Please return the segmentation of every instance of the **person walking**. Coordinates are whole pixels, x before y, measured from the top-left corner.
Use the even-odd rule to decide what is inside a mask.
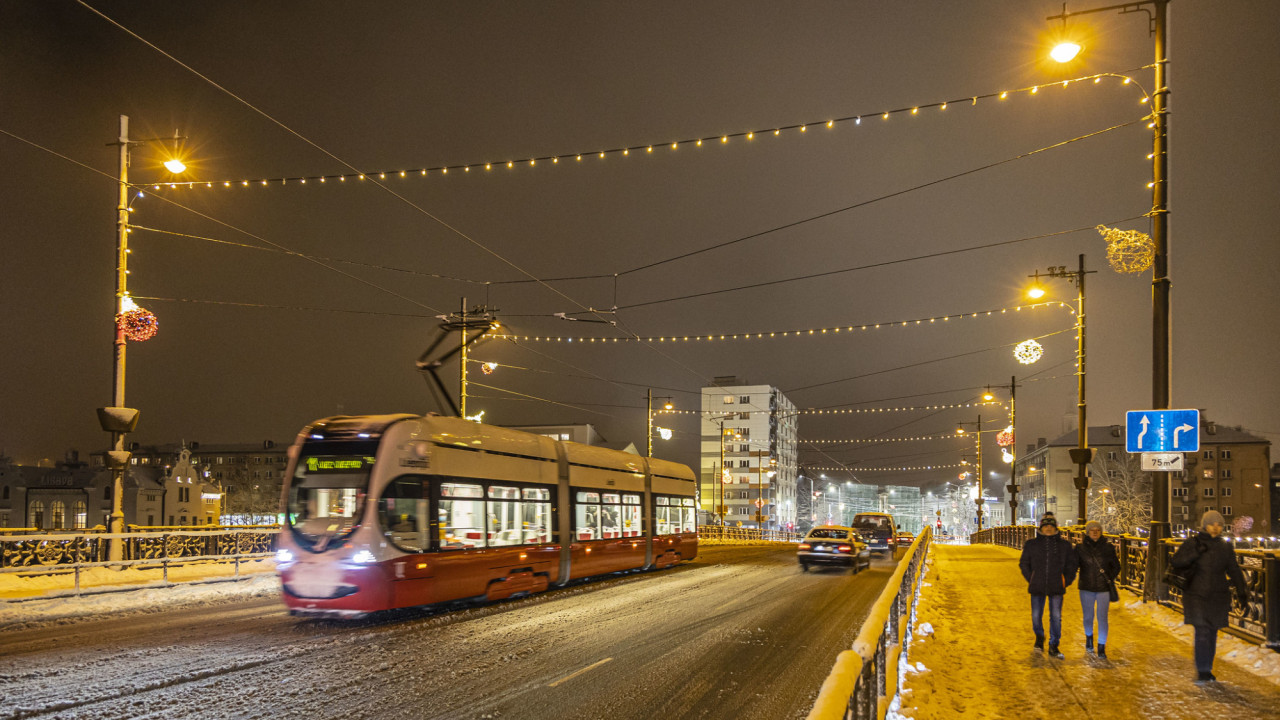
[[[1231,603],[1230,592],[1233,586],[1242,605],[1248,599],[1248,588],[1235,556],[1233,547],[1220,537],[1224,528],[1224,519],[1218,511],[1208,511],[1202,516],[1201,529],[1194,537],[1184,541],[1169,561],[1175,569],[1194,569],[1189,584],[1183,595],[1184,623],[1194,626],[1194,658],[1197,674],[1196,683],[1217,681],[1212,672],[1218,630],[1227,627]]]
[[[1108,611],[1115,587],[1115,581],[1120,572],[1120,565],[1116,549],[1104,535],[1102,525],[1097,521],[1089,521],[1086,525],[1086,537],[1075,547],[1079,568],[1079,579],[1078,588],[1083,614],[1086,653],[1094,651],[1094,619],[1097,618],[1096,653],[1098,658],[1106,658],[1106,646],[1108,631]]]
[[[1056,520],[1050,516],[1041,519],[1038,535],[1024,543],[1020,559],[1020,569],[1028,584],[1028,592],[1031,598],[1032,628],[1035,635],[1035,650],[1043,650],[1045,645],[1045,635],[1043,627],[1043,617],[1045,604],[1050,608],[1049,656],[1059,659],[1064,657],[1058,648],[1061,638],[1061,608],[1066,589],[1074,580],[1080,564],[1071,543],[1059,534]]]

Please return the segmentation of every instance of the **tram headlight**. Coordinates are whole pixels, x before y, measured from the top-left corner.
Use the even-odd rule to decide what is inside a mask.
[[[276,562],[281,564],[294,562],[294,555],[289,549],[279,549],[276,554]]]
[[[366,549],[356,552],[351,558],[351,562],[358,564],[367,564],[375,562],[376,558],[372,552]]]

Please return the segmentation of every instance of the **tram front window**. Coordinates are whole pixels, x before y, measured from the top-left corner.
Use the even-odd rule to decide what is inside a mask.
[[[373,458],[320,456],[301,458],[291,480],[288,501],[288,522],[300,542],[314,550],[323,550],[335,539],[350,533],[358,522],[366,491]]]

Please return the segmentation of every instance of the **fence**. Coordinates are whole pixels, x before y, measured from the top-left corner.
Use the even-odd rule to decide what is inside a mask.
[[[796,533],[783,530],[777,530],[749,528],[725,527],[714,525],[704,525],[698,527],[699,541],[720,542],[787,542],[798,543],[802,536]]]
[[[924,560],[932,540],[932,530],[927,525],[909,548],[870,612],[850,650],[841,652],[823,685],[807,720],[834,720],[838,718],[865,720],[884,717],[890,703],[899,691],[899,661],[914,611],[917,592]]]
[[[1248,600],[1242,605],[1232,605],[1227,631],[1243,639],[1280,650],[1280,553],[1277,542],[1268,538],[1242,538],[1232,540],[1237,561],[1244,575],[1249,591]],[[1106,535],[1117,548],[1122,569],[1117,584],[1142,596],[1144,590],[1149,549],[1147,539],[1129,535]],[[1030,526],[1004,526],[981,531],[970,536],[971,543],[987,543],[1020,549],[1025,541],[1035,536],[1038,530]],[[1157,567],[1168,567],[1169,558],[1182,542],[1176,539],[1161,540]],[[1160,600],[1163,605],[1182,609],[1181,591],[1169,586],[1168,597]],[[1085,536],[1081,530],[1064,529],[1060,532],[1075,545]]]

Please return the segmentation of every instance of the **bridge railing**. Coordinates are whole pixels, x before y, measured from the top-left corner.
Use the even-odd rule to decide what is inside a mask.
[[[107,562],[110,540],[119,539],[123,541],[123,561],[171,560],[270,553],[280,526],[209,526],[196,529],[184,527],[146,528],[130,526],[130,532],[115,534],[92,530],[73,532],[27,532],[19,534],[0,534],[0,569],[28,569],[33,571],[89,563]]]
[[[698,527],[699,541],[748,542],[791,542],[798,543],[802,537],[800,534],[784,530],[730,527],[714,525],[704,525]]]
[[[1232,605],[1227,631],[1243,639],[1274,648],[1280,648],[1280,549],[1280,542],[1267,538],[1231,538],[1237,561],[1244,575],[1249,591],[1247,602]],[[1108,538],[1116,545],[1122,569],[1117,584],[1141,596],[1144,591],[1149,544],[1145,538],[1131,535],[1108,535]],[[995,544],[1020,549],[1025,541],[1035,536],[1038,530],[1030,526],[1006,526],[983,530],[970,536],[970,543]],[[1165,539],[1160,542],[1158,568],[1168,567],[1169,559],[1181,544],[1181,539]],[[1177,588],[1168,587],[1168,597],[1160,603],[1178,609],[1182,609],[1182,595]],[[1062,534],[1075,545],[1086,536],[1081,528],[1062,529]]]
[[[850,650],[841,652],[823,685],[807,720],[835,720],[839,718],[862,720],[884,718],[890,704],[899,691],[900,680],[898,676],[899,660],[911,626],[923,564],[932,538],[931,528],[926,527],[910,546],[872,608]]]

